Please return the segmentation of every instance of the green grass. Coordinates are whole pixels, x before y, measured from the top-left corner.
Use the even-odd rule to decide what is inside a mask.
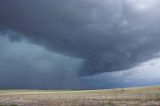
[[[13,105],[9,105],[12,106],[18,106],[14,104],[11,104]]]

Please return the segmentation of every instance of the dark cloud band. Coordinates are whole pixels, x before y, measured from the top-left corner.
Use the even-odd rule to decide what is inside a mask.
[[[133,4],[135,5],[130,4],[130,0],[100,0],[102,1],[94,0],[66,0],[68,1],[60,0],[21,0],[0,0],[0,26],[1,28],[13,30],[20,33],[32,42],[40,45],[44,45],[48,49],[52,51],[62,53],[71,56],[85,59],[86,61],[84,65],[80,71],[80,75],[92,75],[105,72],[124,70],[135,66],[140,63],[152,58],[156,56],[160,49],[159,45],[160,37],[159,29],[160,27],[158,23],[160,18],[160,15],[157,11],[159,2],[156,0],[152,1],[158,3],[148,10],[136,9],[140,7],[135,6],[141,4]],[[11,38],[18,39],[16,36]]]

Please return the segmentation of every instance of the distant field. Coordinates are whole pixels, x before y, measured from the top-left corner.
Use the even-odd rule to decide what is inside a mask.
[[[0,106],[160,106],[160,86],[155,86],[153,87],[133,88],[122,88],[118,89],[98,90],[91,90],[75,91],[71,91],[51,90],[0,90]]]

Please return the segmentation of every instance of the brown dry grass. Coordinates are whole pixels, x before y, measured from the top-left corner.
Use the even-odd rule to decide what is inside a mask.
[[[101,90],[97,90],[77,91],[56,91],[48,90],[44,91],[36,90],[1,90],[0,93],[0,106],[10,106],[14,104],[18,106],[160,106],[160,88],[158,85],[157,87],[153,87],[135,88],[129,88],[117,89]]]

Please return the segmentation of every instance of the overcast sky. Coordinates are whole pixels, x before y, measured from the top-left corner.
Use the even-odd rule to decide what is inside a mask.
[[[135,86],[156,85],[160,84],[160,39],[160,13],[158,12],[160,3],[160,0],[66,0],[68,1],[60,0],[13,0],[15,1],[7,0],[1,0],[0,3],[0,88],[49,89],[90,89],[103,88],[126,87]]]

